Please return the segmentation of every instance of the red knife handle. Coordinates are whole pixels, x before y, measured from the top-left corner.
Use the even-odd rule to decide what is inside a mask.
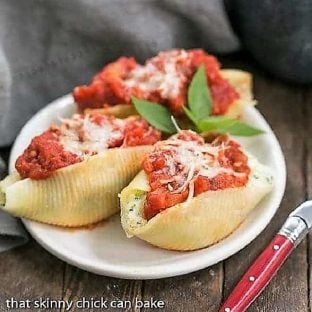
[[[273,277],[292,251],[300,242],[307,233],[308,231],[308,226],[299,216],[290,216],[286,221],[281,229],[266,248],[255,261],[243,276],[230,295],[224,303],[219,311],[222,312],[244,312],[257,297]]]
[[[277,234],[271,242],[251,266],[236,286],[219,311],[226,312],[244,312],[248,307],[261,292],[269,282],[286,259],[287,257],[295,247],[294,243],[290,241],[287,237],[280,234]]]

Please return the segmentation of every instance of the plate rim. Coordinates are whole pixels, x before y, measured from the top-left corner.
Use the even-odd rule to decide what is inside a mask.
[[[278,192],[272,200],[271,204],[275,209],[270,209],[251,229],[241,234],[239,243],[233,244],[229,244],[227,252],[215,257],[210,261],[205,259],[205,254],[199,254],[196,261],[191,257],[183,260],[184,266],[175,266],[175,268],[166,269],[162,266],[151,268],[145,267],[138,269],[123,265],[110,265],[106,263],[104,267],[99,267],[93,264],[87,258],[83,262],[76,257],[71,257],[65,249],[53,245],[37,235],[36,230],[33,226],[34,221],[22,219],[23,224],[34,239],[46,250],[58,258],[70,264],[82,269],[96,274],[126,279],[157,279],[182,275],[203,269],[220,262],[235,254],[244,248],[258,236],[266,227],[271,221],[276,212],[279,207],[285,192],[287,171],[285,158],[278,140],[270,126],[261,113],[254,107],[247,107],[246,110],[254,110],[254,113],[270,135],[276,149],[280,167],[279,174],[280,178]],[[41,114],[45,114],[49,110],[53,110],[54,105],[69,105],[74,102],[70,93],[56,99],[45,106],[30,118],[22,128],[15,140],[10,153],[9,162],[9,172],[12,172],[13,166],[13,155],[16,154],[17,143],[28,129],[30,124],[40,117]]]

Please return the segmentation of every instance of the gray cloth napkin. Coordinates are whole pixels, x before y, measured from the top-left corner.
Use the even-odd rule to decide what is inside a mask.
[[[239,43],[231,29],[221,0],[65,0],[0,0],[0,146],[11,144],[20,129],[31,116],[51,101],[64,94],[71,92],[74,86],[85,83],[106,63],[124,55],[134,56],[141,61],[154,55],[159,51],[174,48],[188,48],[201,47],[212,53],[225,53],[234,51],[239,48]],[[1,212],[0,217],[0,251],[16,246],[26,241],[25,231],[17,220]]]
[[[142,61],[162,50],[178,47],[188,48],[201,47],[211,52],[227,53],[236,50],[239,44],[229,25],[222,0],[63,0],[0,0],[0,146],[11,143],[20,129],[34,113],[54,99],[72,91],[74,86],[87,82],[105,63],[113,60],[122,55],[132,55]]]
[[[13,217],[3,211],[0,211],[0,252],[2,252],[21,245],[25,244],[28,240],[28,236],[24,228],[19,219]],[[0,180],[4,177],[6,173],[6,167],[3,161],[0,156]]]

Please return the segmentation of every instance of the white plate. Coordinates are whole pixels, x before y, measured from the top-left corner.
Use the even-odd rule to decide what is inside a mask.
[[[242,225],[230,236],[212,247],[192,252],[177,252],[163,250],[152,246],[136,238],[127,239],[121,227],[118,215],[92,229],[85,229],[69,230],[25,220],[24,223],[31,235],[45,248],[53,254],[63,260],[78,267],[98,274],[116,277],[134,279],[152,279],[180,275],[207,267],[227,258],[240,250],[253,240],[268,224],[278,208],[284,192],[286,172],[284,158],[277,140],[271,129],[259,112],[254,108],[248,108],[245,113],[244,118],[248,122],[265,130],[265,135],[239,140],[247,149],[273,170],[275,181],[273,191],[256,207]],[[26,124],[17,138],[11,153],[10,164],[10,171],[14,170],[14,163],[16,159],[30,142],[31,138],[47,129],[50,124],[58,121],[59,117],[68,117],[76,110],[71,96],[67,95],[55,101],[40,111]]]

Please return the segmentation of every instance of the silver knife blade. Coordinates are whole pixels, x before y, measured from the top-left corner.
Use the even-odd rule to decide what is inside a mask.
[[[295,216],[301,218],[306,224],[309,230],[312,228],[312,200],[308,200],[310,201],[306,201],[303,203],[293,211],[290,215],[291,216]]]

